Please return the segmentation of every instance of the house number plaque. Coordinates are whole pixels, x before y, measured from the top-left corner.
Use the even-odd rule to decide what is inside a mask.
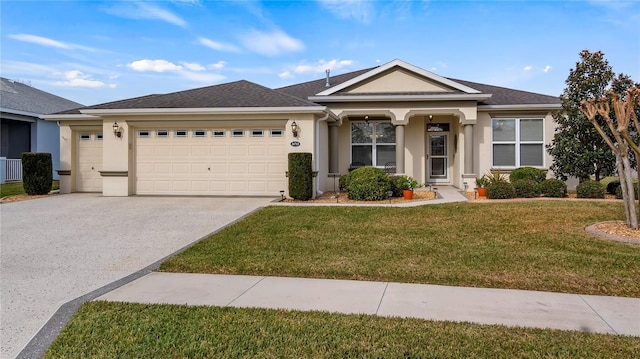
[[[300,142],[298,141],[293,141],[289,144],[293,147],[297,147],[300,146]]]

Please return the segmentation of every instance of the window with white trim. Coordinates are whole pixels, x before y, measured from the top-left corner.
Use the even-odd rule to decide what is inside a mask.
[[[396,151],[395,135],[396,131],[395,126],[388,122],[351,122],[351,163],[359,162],[367,166],[383,167],[386,163],[395,161]]]
[[[97,140],[103,140],[103,133],[96,133],[95,138]]]
[[[492,139],[493,167],[502,168],[515,168],[525,166],[540,167],[544,167],[544,124],[543,119],[537,118],[517,118],[513,119],[492,119]]]
[[[148,130],[138,130],[138,138],[149,138],[150,136],[150,131]]]
[[[217,138],[222,138],[226,137],[225,130],[213,130],[212,133],[212,137]]]
[[[188,131],[186,130],[175,130],[174,135],[174,137],[179,138],[183,138],[188,137]]]
[[[169,131],[167,130],[157,130],[156,133],[156,138],[168,138],[169,136]]]
[[[205,130],[194,130],[193,132],[193,136],[196,138],[203,138],[207,137],[207,131]]]
[[[244,137],[244,130],[242,129],[235,129],[231,131],[232,133],[232,137]]]
[[[81,133],[79,138],[81,139],[79,140],[90,140],[91,138],[91,134],[89,133]]]
[[[264,137],[264,131],[261,129],[252,129],[251,132],[251,137]]]
[[[284,131],[281,129],[271,129],[270,132],[270,136],[273,137],[283,137],[284,135]]]

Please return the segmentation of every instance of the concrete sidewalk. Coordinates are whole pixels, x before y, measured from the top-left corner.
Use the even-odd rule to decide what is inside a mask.
[[[154,272],[125,285],[96,299],[109,301],[244,307],[277,308],[296,310],[313,310],[344,313],[360,313],[384,316],[392,316],[513,326],[556,329],[600,333],[640,336],[640,298],[613,297],[502,289],[473,288],[415,284],[338,280],[198,274],[162,273]]]

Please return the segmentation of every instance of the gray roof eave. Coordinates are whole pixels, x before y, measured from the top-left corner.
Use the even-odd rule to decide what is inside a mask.
[[[478,111],[489,110],[558,110],[562,108],[562,104],[526,104],[504,105],[482,105],[478,104]]]
[[[327,96],[311,96],[307,99],[310,101],[323,103],[328,102],[371,102],[394,101],[450,101],[454,100],[459,101],[476,101],[480,102],[491,98],[491,94],[458,94],[417,95],[361,95]]]

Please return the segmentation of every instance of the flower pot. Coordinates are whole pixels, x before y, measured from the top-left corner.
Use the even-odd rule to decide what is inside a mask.
[[[481,196],[486,197],[487,189],[484,187],[480,187],[482,188],[478,188],[478,195]]]
[[[413,196],[413,190],[403,190],[403,198],[406,200],[411,200]]]

